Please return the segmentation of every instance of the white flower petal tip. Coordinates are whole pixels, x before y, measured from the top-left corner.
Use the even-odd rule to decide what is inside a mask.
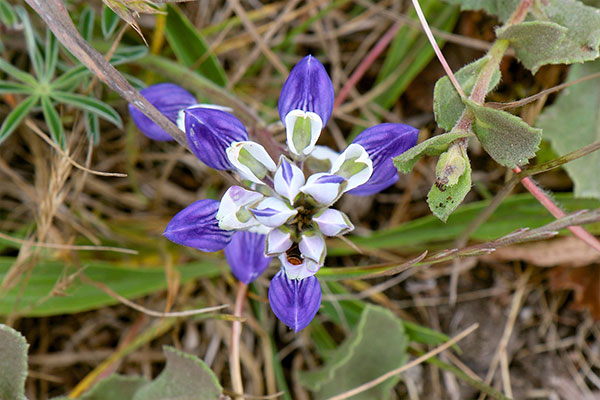
[[[343,191],[347,191],[363,184],[369,180],[373,172],[373,163],[365,149],[360,145],[352,142],[346,149],[335,161],[330,172],[333,174],[339,175],[347,179],[348,184]]]
[[[263,180],[268,172],[272,172],[276,170],[276,165],[264,148],[260,144],[250,141],[243,141],[241,142],[233,142],[226,150],[229,161],[238,171],[244,179],[247,179],[254,183],[263,184]]]
[[[248,208],[258,203],[264,197],[262,194],[236,186],[232,186],[226,191],[221,200],[216,217],[219,223],[220,228],[226,230],[235,230],[246,229],[259,224],[250,212]]]
[[[260,202],[256,207],[250,210],[258,221],[262,224],[268,227],[275,228],[285,224],[289,219],[297,214],[297,210],[290,208],[284,201],[272,197],[268,197]]]
[[[343,235],[355,229],[354,226],[348,217],[343,212],[333,209],[324,209],[315,215],[312,220],[314,222],[321,233],[327,236],[336,236]]]
[[[309,259],[320,265],[323,265],[326,255],[326,245],[324,240],[321,234],[317,232],[303,232],[299,245],[299,249],[301,253],[305,259]]]
[[[269,232],[267,236],[265,253],[269,256],[275,256],[284,253],[292,246],[291,231],[282,227],[278,229],[274,229]]]
[[[292,206],[296,197],[300,193],[300,189],[305,183],[305,178],[303,173],[300,168],[293,164],[283,156],[281,156],[279,164],[274,177],[274,188],[277,193],[289,200]]]
[[[303,259],[302,258],[298,264],[298,259],[288,258],[288,254],[281,254],[278,259],[280,260],[286,275],[288,279],[294,279],[301,280],[308,277],[315,275],[321,267],[322,265],[317,263],[312,260],[307,258]],[[290,259],[293,261],[290,263]]]
[[[286,136],[288,148],[293,155],[298,158],[304,158],[312,152],[321,133],[323,126],[323,121],[316,113],[308,111],[296,110],[291,110],[285,117],[284,123],[286,128]]]
[[[307,180],[306,184],[300,188],[300,191],[312,197],[319,204],[328,206],[334,203],[342,194],[347,183],[343,177],[327,173],[317,173],[310,176]]]

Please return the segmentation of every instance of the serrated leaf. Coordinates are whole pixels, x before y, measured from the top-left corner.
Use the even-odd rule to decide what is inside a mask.
[[[444,76],[437,81],[434,90],[434,113],[437,124],[446,131],[450,131],[455,125],[463,113],[465,108],[459,95],[448,77]],[[486,64],[489,59],[488,55],[481,58],[463,67],[456,72],[455,76],[466,96],[470,95],[481,70]],[[498,84],[501,78],[499,67],[493,74],[487,92],[488,94]]]
[[[89,71],[86,66],[82,65],[78,65],[69,69],[59,77],[53,81],[52,81],[50,85],[52,89],[63,89],[75,83],[78,83],[85,76],[89,74]]]
[[[32,75],[15,67],[11,64],[2,58],[0,58],[0,69],[9,75],[22,82],[28,84],[32,86],[38,86],[37,79]]]
[[[166,367],[155,380],[139,389],[131,399],[136,400],[190,399],[205,400],[212,400],[219,399],[223,389],[220,385],[216,376],[204,362],[197,357],[180,351],[174,348],[165,346],[163,350],[165,354],[167,361]]]
[[[5,0],[0,0],[0,21],[7,26],[11,27],[16,24],[17,18],[11,5]]]
[[[15,82],[0,80],[0,94],[10,93],[15,94],[31,94],[33,91],[31,87],[26,85]]]
[[[52,139],[53,141],[63,148],[64,148],[66,143],[63,126],[59,115],[51,101],[47,96],[42,96],[41,99],[42,111]]]
[[[461,10],[482,10],[491,15],[496,16],[503,22],[507,20],[520,2],[522,0],[443,0],[451,4],[460,5]]]
[[[101,29],[104,39],[108,39],[114,32],[120,20],[119,16],[110,8],[106,6],[102,7],[101,20]]]
[[[98,115],[100,117],[112,123],[121,129],[122,126],[122,121],[120,115],[110,106],[104,102],[94,98],[77,94],[60,91],[51,91],[51,97],[56,101],[67,104]]]
[[[28,53],[36,75],[40,78],[44,76],[44,61],[39,50],[35,37],[35,33],[31,24],[28,13],[25,9],[21,7],[17,7],[16,11],[23,25]]]
[[[328,398],[354,388],[403,365],[407,359],[406,348],[408,340],[402,323],[391,311],[379,306],[367,305],[362,313],[359,321],[352,333],[335,351],[331,358],[320,369],[299,374],[300,382],[313,391],[315,400]],[[351,398],[357,400],[384,400],[390,398],[390,389],[399,381],[399,376],[394,376],[374,387]]]
[[[545,109],[538,119],[537,126],[543,129],[544,138],[549,140],[554,151],[558,154],[564,154],[578,149],[592,143],[600,141],[600,80],[596,79],[572,86],[562,92],[553,105]],[[574,183],[574,192],[577,197],[591,197],[600,199],[600,180],[597,175],[600,170],[600,152],[594,152],[563,166]],[[568,83],[591,74],[600,72],[600,60],[579,65],[572,65],[567,78]]]
[[[5,119],[0,127],[0,144],[7,139],[10,134],[16,129],[23,119],[27,116],[31,109],[38,101],[39,97],[35,95],[33,95],[20,102]]]
[[[4,324],[0,324],[0,388],[0,399],[15,400],[25,399],[24,392],[24,387],[27,374],[27,353],[28,345],[26,340],[19,332]]]
[[[189,20],[176,6],[168,5],[167,8],[168,13],[166,21],[166,36],[170,45],[180,62],[189,67],[194,66],[196,71],[220,86],[226,86],[227,80],[225,72],[205,41],[194,26]],[[204,60],[199,65],[198,60]]]
[[[441,221],[445,222],[451,214],[462,202],[466,195],[471,190],[471,169],[468,157],[465,154],[464,159],[466,162],[465,168],[455,185],[442,185],[434,184],[428,193],[427,200],[429,207],[433,214],[438,217]]]
[[[93,8],[88,5],[86,6],[80,15],[78,23],[78,28],[83,38],[87,41],[91,41],[93,34],[95,18],[95,12]]]
[[[438,155],[446,151],[449,145],[454,141],[461,138],[466,138],[474,136],[473,133],[465,131],[455,130],[456,131],[446,133],[432,137],[408,150],[393,159],[395,165],[401,173],[409,173],[420,158],[425,155]]]
[[[474,116],[472,128],[485,150],[495,161],[504,166],[511,168],[526,164],[530,158],[534,157],[540,143],[542,131],[530,126],[518,117],[504,111],[489,108],[466,99],[464,101],[468,109]]]

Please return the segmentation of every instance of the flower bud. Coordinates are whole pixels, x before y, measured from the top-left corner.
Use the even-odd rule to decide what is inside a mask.
[[[265,243],[265,235],[244,231],[238,231],[233,236],[230,243],[225,247],[224,252],[233,274],[237,279],[246,284],[251,283],[263,273],[269,265],[271,258],[264,255]]]

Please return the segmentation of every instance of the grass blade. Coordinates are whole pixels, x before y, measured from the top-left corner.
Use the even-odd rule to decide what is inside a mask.
[[[0,144],[16,129],[21,122],[28,114],[32,107],[36,104],[38,100],[38,96],[32,95],[21,102],[4,120],[0,128]]]
[[[94,98],[77,94],[60,91],[53,91],[50,96],[56,101],[70,105],[95,114],[121,128],[122,126],[122,121],[120,115],[110,106],[104,102]]]

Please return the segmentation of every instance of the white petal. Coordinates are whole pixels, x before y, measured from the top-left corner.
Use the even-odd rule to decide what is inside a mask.
[[[302,236],[301,240],[299,244],[299,249],[301,253],[305,258],[310,259],[317,263],[322,265],[324,262],[326,254],[326,247],[325,242],[323,238],[319,233],[313,232],[304,232]]]
[[[297,214],[297,210],[291,208],[281,200],[271,197],[269,197],[260,202],[256,207],[251,210],[257,220],[262,224],[272,228],[276,228],[286,223],[287,220]]]
[[[348,191],[367,182],[371,176],[373,169],[373,163],[365,149],[360,145],[352,142],[346,149],[335,161],[331,169],[331,173],[340,175],[348,180],[348,184],[344,190],[344,191]]]
[[[305,178],[300,168],[293,164],[283,156],[281,156],[278,169],[275,173],[274,180],[274,188],[277,193],[289,200],[291,205],[294,205],[294,200],[299,193],[301,188],[305,183]]]
[[[242,142],[234,142],[226,149],[227,157],[231,163],[243,177],[255,183],[261,184],[265,183],[262,180],[268,171],[272,172],[276,170],[276,165],[266,151],[260,144],[250,141],[244,141]]]
[[[300,191],[311,196],[314,200],[323,205],[329,205],[336,201],[341,195],[346,184],[345,180],[337,175],[337,177],[327,173],[318,173],[310,176],[307,180],[306,184],[300,188]]]
[[[307,112],[300,110],[291,110],[285,117],[285,121],[287,144],[290,151],[293,155],[303,158],[312,152],[323,128],[323,122],[318,114],[311,112]],[[301,129],[297,131],[294,129],[299,119],[308,119],[310,124],[310,132],[308,132],[308,137],[305,136],[306,132]]]
[[[288,262],[286,254],[281,254],[279,257],[285,272],[288,279],[296,279],[300,280],[305,278],[316,274],[322,265],[319,264],[310,259],[304,259],[302,263],[298,265],[295,265]]]
[[[279,254],[284,253],[291,247],[292,243],[291,236],[291,232],[280,229],[274,229],[269,232],[266,241],[266,254],[269,256],[274,256]]]
[[[221,200],[216,216],[216,218],[219,222],[219,228],[226,230],[231,230],[244,229],[258,224],[258,222],[248,210],[248,207],[257,203],[264,197],[262,194],[242,188],[238,186],[232,186],[226,191]]]
[[[328,236],[335,236],[342,235],[354,229],[353,225],[344,213],[334,209],[325,209],[315,215],[312,219],[317,225],[322,234]]]

